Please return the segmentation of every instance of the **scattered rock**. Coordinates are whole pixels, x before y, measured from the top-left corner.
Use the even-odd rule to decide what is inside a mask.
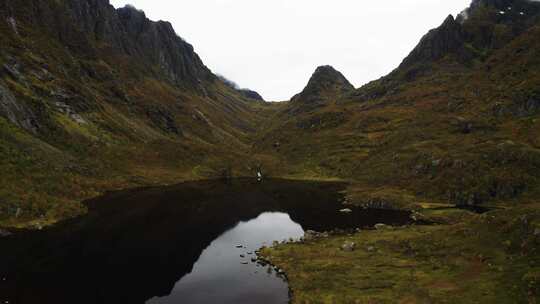
[[[356,248],[356,244],[353,242],[345,242],[341,247],[342,250],[347,252],[351,252],[355,250]]]
[[[306,241],[315,240],[313,239],[322,238],[327,238],[331,235],[330,234],[329,232],[325,232],[321,233],[311,230],[307,230],[304,234],[304,235],[303,239]]]
[[[373,252],[377,249],[375,247],[371,246],[370,246],[366,248],[368,252]]]
[[[391,210],[395,209],[392,203],[382,198],[373,198],[368,201],[362,204],[362,208],[365,209],[384,209]]]
[[[15,19],[15,18],[10,16],[10,17],[5,18],[8,25],[14,33],[18,36],[19,36],[19,33],[16,20]]]
[[[534,231],[534,236],[540,236],[540,228],[536,228]]]
[[[346,209],[341,209],[340,212],[343,213],[352,213],[352,210],[348,208],[344,208]]]
[[[375,225],[374,224],[374,228],[377,230],[384,230],[389,228],[390,227],[384,224],[380,223]]]
[[[87,124],[87,121],[70,106],[63,102],[58,101],[54,103],[58,111],[64,114],[65,114],[71,119],[79,124]]]
[[[236,248],[243,248],[243,245],[237,245]]]
[[[418,212],[415,211],[411,213],[410,217],[413,221],[417,222],[418,221],[424,220],[425,218],[426,217],[422,214]]]
[[[304,234],[304,240],[309,241],[314,239],[318,237],[319,233],[315,231],[309,230],[307,230]]]

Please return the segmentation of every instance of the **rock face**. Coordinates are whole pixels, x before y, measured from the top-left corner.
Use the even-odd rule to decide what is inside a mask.
[[[17,101],[9,89],[8,89],[0,83],[0,116],[5,118],[12,123],[32,133],[37,133],[38,127],[37,120],[33,112]]]
[[[464,47],[465,36],[461,24],[456,21],[452,15],[449,15],[440,27],[432,30],[422,38],[420,42],[414,50],[403,61],[402,66],[408,66],[420,62],[427,62],[437,60],[450,53],[454,53],[458,55],[460,59],[464,60],[470,57]]]
[[[452,54],[459,63],[469,63],[472,59],[485,57],[491,50],[500,48],[509,42],[520,33],[530,27],[540,13],[540,2],[525,0],[473,0],[469,8],[463,11],[455,20],[453,16],[448,16],[441,26],[432,30],[422,38],[417,46],[402,63],[400,68],[406,68],[418,63],[427,63],[435,61]]]
[[[341,73],[330,66],[319,66],[316,70],[309,81],[307,85],[302,92],[293,97],[291,101],[298,104],[302,103],[307,104],[325,104],[343,95],[354,91],[354,87]]]
[[[41,28],[45,28],[61,41],[76,51],[90,57],[94,57],[98,51],[135,57],[149,68],[158,67],[168,80],[178,85],[198,86],[202,81],[211,81],[216,78],[203,63],[191,45],[178,36],[170,23],[161,21],[155,22],[148,19],[144,13],[130,6],[117,9],[110,5],[109,0],[68,0],[60,2],[31,0],[15,1],[4,0],[0,2],[0,15],[5,19],[17,22],[17,18],[25,18],[27,22]]]
[[[118,9],[117,13],[122,29],[126,34],[126,45],[124,47],[124,51],[129,54],[138,56],[160,67],[170,79],[177,83],[190,82],[196,84],[204,80],[211,80],[215,77],[204,65],[192,46],[176,35],[175,31],[170,23],[161,21],[157,22],[150,21],[143,12],[128,6],[123,8]]]

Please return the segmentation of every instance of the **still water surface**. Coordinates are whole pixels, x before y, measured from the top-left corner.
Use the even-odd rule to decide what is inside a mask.
[[[263,268],[252,260],[255,256],[255,251],[261,247],[271,245],[272,242],[291,238],[298,239],[305,233],[298,223],[293,222],[288,214],[275,212],[266,212],[251,220],[239,223],[232,229],[226,232],[216,239],[203,252],[193,267],[192,271],[177,282],[170,295],[162,298],[154,298],[147,302],[152,304],[183,303],[288,303],[288,286],[275,272],[270,266]]]
[[[44,231],[24,233],[0,240],[0,301],[14,304],[129,303],[169,304],[178,303],[259,303],[280,304],[289,301],[287,284],[271,269],[263,267],[252,261],[255,251],[263,245],[270,245],[273,241],[301,237],[305,230],[321,231],[370,227],[378,223],[402,225],[410,221],[408,212],[388,210],[368,210],[350,207],[353,213],[341,213],[344,184],[305,181],[267,180],[261,183],[250,179],[241,179],[228,182],[212,181],[189,182],[173,186],[114,192],[86,202],[90,212],[83,217],[67,221]]]

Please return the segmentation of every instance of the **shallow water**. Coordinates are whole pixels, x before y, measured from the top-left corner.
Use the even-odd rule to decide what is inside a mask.
[[[270,244],[274,241],[292,238],[297,240],[305,233],[298,223],[293,222],[288,214],[275,212],[266,212],[251,220],[239,223],[233,228],[224,233],[210,244],[201,254],[194,266],[192,271],[177,282],[170,295],[159,298],[154,298],[147,302],[152,304],[179,303],[288,303],[288,286],[275,272],[270,266],[264,268],[251,259],[256,257],[254,252],[261,247]],[[241,249],[236,247],[242,245]]]
[[[0,276],[7,280],[0,280],[0,301],[12,303],[269,303],[288,303],[288,285],[273,269],[261,267],[251,260],[255,250],[274,241],[301,237],[305,230],[327,231],[335,228],[350,229],[372,226],[377,223],[404,225],[409,222],[409,213],[399,211],[353,209],[353,213],[341,213],[343,197],[341,193],[346,184],[280,180],[267,180],[262,183],[247,179],[227,182],[213,181],[192,182],[169,187],[139,189],[110,193],[86,203],[89,208],[88,215],[61,224],[41,232],[27,233],[0,241]]]

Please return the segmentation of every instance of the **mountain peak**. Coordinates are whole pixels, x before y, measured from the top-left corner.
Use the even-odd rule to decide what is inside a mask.
[[[212,73],[203,63],[190,44],[177,35],[170,22],[150,20],[143,11],[129,5],[116,9],[106,0],[93,1],[81,0],[66,1],[67,7],[66,13],[70,15],[72,19],[77,21],[76,26],[81,29],[83,35],[87,35],[100,46],[105,46],[119,54],[127,55],[135,58],[142,64],[152,67],[158,67],[162,76],[174,84],[198,88],[201,82],[205,80],[213,80]],[[53,14],[45,11],[40,14]]]
[[[452,25],[455,21],[455,19],[452,14],[449,14],[447,18],[445,20],[442,25],[443,27],[446,26]]]
[[[311,80],[316,80],[322,77],[327,79],[341,82],[345,82],[351,86],[347,79],[343,76],[343,74],[338,71],[333,67],[329,65],[325,65],[317,67],[311,78]]]
[[[439,27],[430,31],[424,36],[416,47],[403,61],[402,66],[409,66],[415,63],[432,61],[440,59],[450,53],[462,53],[464,45],[465,38],[461,24],[450,14]]]
[[[292,98],[292,101],[297,102],[315,102],[324,103],[329,102],[331,98],[335,98],[349,92],[354,90],[354,86],[347,80],[343,74],[329,65],[319,66],[312,75],[307,85],[301,93]]]

